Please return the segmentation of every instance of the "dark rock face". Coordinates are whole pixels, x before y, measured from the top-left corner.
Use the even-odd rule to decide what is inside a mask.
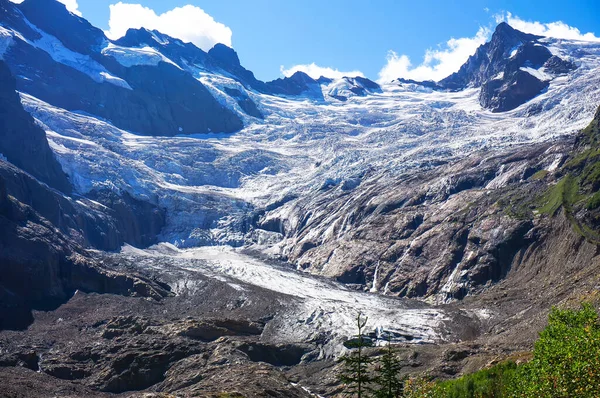
[[[150,203],[138,200],[132,197],[126,192],[119,195],[111,191],[94,191],[89,194],[89,198],[97,201],[111,209],[107,213],[116,220],[116,229],[119,233],[122,241],[137,247],[147,247],[157,242],[157,237],[164,225],[166,216],[165,211]]]
[[[128,29],[125,36],[113,42],[120,46],[137,48],[149,46],[158,50],[170,59],[180,60],[179,59],[185,60],[189,65],[204,65],[209,63],[207,53],[190,43],[185,43],[180,40],[163,34],[155,30],[151,31],[144,28],[138,29]]]
[[[242,66],[236,52],[231,48],[223,44],[218,43],[208,53],[211,62],[216,66],[233,75],[243,84],[262,92],[268,92],[269,89],[265,83],[256,79],[253,73]]]
[[[262,113],[258,108],[255,102],[253,101],[246,95],[239,90],[229,88],[225,88],[225,92],[232,97],[236,99],[237,103],[244,112],[249,115],[260,119],[264,119],[264,115]]]
[[[576,65],[569,61],[564,60],[557,56],[553,56],[548,59],[544,65],[545,69],[549,72],[553,74],[558,75],[564,74],[576,69]]]
[[[104,33],[99,29],[91,25],[88,21],[69,12],[64,4],[54,0],[26,0],[18,6],[30,22],[42,30],[56,37],[63,42],[65,46],[71,50],[82,54],[89,55],[96,51],[105,39],[106,40]]]
[[[381,91],[381,87],[376,83],[369,79],[358,76],[357,76],[353,78],[345,78],[347,79],[351,79],[364,88],[368,90],[377,91]]]
[[[347,90],[352,94],[349,95],[360,96],[365,96],[371,93],[381,93],[381,87],[376,83],[368,79],[357,76],[358,77],[346,77],[342,78],[347,86]],[[331,92],[328,94],[337,99],[342,101],[346,101],[347,97],[336,92]]]
[[[15,82],[8,68],[4,62],[0,61],[0,152],[13,164],[29,173],[46,184],[67,194],[71,192],[71,186],[66,176],[51,150],[47,141],[45,132],[36,124],[31,116],[23,109],[18,95],[15,90]]]
[[[533,98],[539,94],[548,87],[549,83],[542,81],[525,71],[518,70],[506,79],[499,79],[491,80],[483,84],[480,93],[480,102],[483,107],[489,109],[493,112],[502,112],[512,110]]]
[[[7,192],[17,200],[29,206],[61,232],[74,242],[84,247],[91,247],[102,250],[117,250],[126,242],[139,247],[143,247],[156,243],[156,237],[164,224],[164,211],[149,203],[140,201],[130,197],[127,193],[120,196],[107,192],[95,192],[91,194],[101,205],[81,198],[83,204],[66,197],[46,187],[35,179],[24,173],[15,167],[0,161],[0,177]]]
[[[416,81],[412,79],[410,79],[400,78],[395,81],[401,84],[413,84],[422,86],[427,88],[434,89],[441,89],[443,88],[436,83],[437,82],[431,81]]]
[[[127,275],[108,272],[98,267],[89,259],[84,251],[70,239],[57,230],[54,225],[42,217],[32,208],[8,196],[4,187],[4,179],[0,178],[0,257],[0,295],[3,299],[0,305],[0,329],[26,327],[32,320],[30,313],[31,308],[46,310],[53,309],[64,302],[77,290],[101,292],[111,292],[119,294],[139,294],[160,299],[166,293],[159,287],[151,287],[144,282]]]
[[[272,93],[293,96],[298,96],[302,94],[309,93],[321,99],[322,99],[322,95],[319,83],[303,72],[298,71],[289,77],[282,78],[266,83],[267,87]]]
[[[528,101],[536,96],[549,86],[549,82],[541,80],[525,70],[520,69],[524,67],[538,69],[545,65],[546,61],[549,61],[552,55],[547,48],[530,42],[522,45],[506,64],[502,72],[500,72],[501,76],[485,82],[482,86],[480,94],[480,102],[483,107],[489,109],[493,112],[501,112],[511,110]],[[562,62],[554,60],[553,62],[559,70],[562,66]]]

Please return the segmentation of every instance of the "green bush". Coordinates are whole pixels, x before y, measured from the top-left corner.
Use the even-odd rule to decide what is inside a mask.
[[[517,365],[513,362],[507,362],[495,366],[491,368],[482,370],[473,374],[467,375],[457,380],[439,383],[444,397],[453,398],[471,397],[484,398],[496,398],[506,396],[507,390],[513,379],[517,370]]]
[[[597,398],[600,394],[600,325],[597,313],[591,305],[585,303],[579,311],[553,309],[549,317],[549,324],[541,334],[539,339],[535,344],[533,360],[520,368],[515,377],[508,396],[515,397],[543,397],[570,398],[574,397],[587,398]]]
[[[582,398],[600,398],[600,322],[598,314],[591,305],[585,304],[578,310],[561,310],[554,307],[549,316],[548,326],[542,331],[533,351],[533,358],[530,362],[518,366],[513,362],[506,362],[458,379],[434,383],[423,378],[410,380],[406,383],[405,397],[454,398]]]

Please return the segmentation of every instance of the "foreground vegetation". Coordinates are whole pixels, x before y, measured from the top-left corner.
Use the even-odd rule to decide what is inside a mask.
[[[360,389],[354,383],[359,379],[350,377],[345,378],[351,396],[363,397],[408,398],[528,398],[532,397],[539,398],[549,397],[554,398],[600,398],[600,320],[597,312],[590,304],[584,304],[579,310],[563,310],[555,308],[550,312],[548,325],[540,334],[539,340],[535,344],[532,360],[527,363],[518,365],[513,362],[506,362],[455,380],[437,382],[424,377],[408,379],[396,385],[402,389],[385,389],[382,382],[377,382],[378,378],[368,376],[368,368],[374,372],[381,372],[381,368],[392,369],[395,374],[387,373],[385,380],[400,380],[398,374],[400,368],[395,365],[390,367],[390,361],[399,364],[398,358],[392,360],[389,351],[380,359],[380,364],[373,367],[370,359],[363,363],[354,352],[345,357],[342,362],[352,358],[353,367],[345,367],[345,376],[352,375],[353,369],[361,369]],[[361,358],[365,358],[361,349]],[[363,342],[361,336],[358,341]]]

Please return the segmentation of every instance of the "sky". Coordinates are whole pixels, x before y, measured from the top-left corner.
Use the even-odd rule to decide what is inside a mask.
[[[194,43],[206,51],[219,41],[232,47],[237,51],[243,65],[262,80],[272,80],[301,70],[316,78],[323,74],[332,77],[362,75],[374,80],[387,81],[402,77],[418,80],[439,80],[457,70],[475,50],[488,39],[497,23],[503,20],[520,30],[562,38],[600,41],[600,0],[381,0],[132,0],[120,2],[116,0],[60,0],[71,10],[105,31],[110,38],[119,38],[130,27],[147,27]]]

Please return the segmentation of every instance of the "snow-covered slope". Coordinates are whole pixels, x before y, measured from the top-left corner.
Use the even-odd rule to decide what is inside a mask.
[[[100,31],[51,0],[26,0],[22,5],[0,0],[0,54],[16,76],[23,104],[45,130],[52,148],[78,194],[94,198],[104,192],[125,193],[166,210],[166,221],[158,239],[184,248],[202,245],[236,245],[255,244],[268,253],[286,258],[295,250],[304,252],[333,239],[341,240],[340,230],[351,227],[358,200],[375,203],[378,190],[394,190],[400,180],[463,159],[481,150],[489,154],[504,153],[526,144],[550,142],[577,132],[587,124],[600,102],[600,44],[547,38],[523,34],[501,23],[491,40],[472,56],[460,72],[438,83],[398,82],[379,85],[362,78],[322,79],[315,80],[302,73],[267,83],[258,81],[251,72],[242,67],[234,50],[220,44],[208,52],[154,31],[130,30],[122,40],[110,41]],[[523,76],[535,86],[528,96],[510,102],[511,111],[494,113],[482,107],[482,94],[489,83],[490,100],[510,98]],[[489,189],[503,187],[518,172],[505,167],[489,183]],[[431,182],[430,196],[450,189],[452,175]],[[340,277],[320,263],[307,267],[313,272]],[[333,212],[327,207],[334,199],[344,201],[344,212]],[[51,19],[34,6],[52,4]],[[71,35],[60,26],[73,26],[78,35]],[[44,83],[56,76],[55,87]],[[308,224],[315,228],[297,235]],[[482,65],[491,66],[482,75]]]
[[[232,135],[217,134],[186,137],[142,137],[129,133],[91,116],[69,112],[49,105],[29,95],[22,95],[25,106],[44,127],[61,163],[80,193],[85,194],[101,187],[127,191],[135,197],[149,199],[167,208],[168,224],[163,234],[164,240],[183,246],[211,243],[241,243],[249,229],[247,224],[254,211],[286,198],[299,197],[328,186],[352,189],[367,177],[404,173],[410,169],[428,167],[462,157],[476,150],[508,147],[521,144],[549,140],[576,132],[587,124],[600,100],[600,46],[596,44],[547,39],[551,48],[566,57],[585,52],[585,56],[576,58],[580,66],[571,74],[553,79],[548,90],[530,102],[510,112],[494,114],[480,108],[477,89],[455,92],[425,91],[392,84],[383,87],[383,91],[363,97],[353,97],[345,101],[317,102],[306,99],[285,98],[246,91],[260,106],[266,117],[263,121],[254,119],[239,133]],[[244,88],[232,78],[199,72],[197,76],[217,98],[228,87]]]

